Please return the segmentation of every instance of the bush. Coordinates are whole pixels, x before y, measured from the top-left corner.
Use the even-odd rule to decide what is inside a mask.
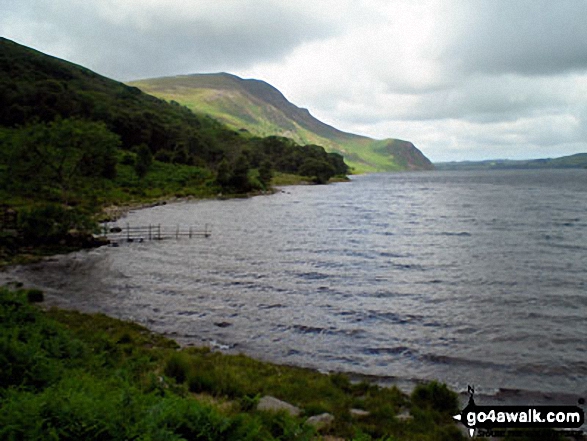
[[[431,409],[443,413],[453,415],[460,412],[459,406],[458,395],[446,387],[446,385],[433,380],[431,383],[417,385],[412,392],[411,397],[412,403],[424,409]]]
[[[170,358],[167,360],[164,372],[165,375],[174,379],[178,383],[182,383],[187,380],[191,370],[192,370],[190,357],[186,354],[182,352],[177,352],[172,354]]]
[[[27,292],[27,299],[29,303],[39,303],[44,301],[44,292],[38,289],[29,289]]]
[[[18,215],[17,223],[17,227],[23,237],[24,243],[35,245],[50,245],[59,243],[62,240],[66,239],[69,231],[75,229],[83,231],[93,230],[95,224],[89,215],[83,212],[79,209],[67,207],[59,204],[43,204],[21,210]]]
[[[0,330],[0,389],[13,386],[32,390],[44,388],[61,377],[63,370],[63,361],[73,362],[83,356],[84,349],[80,342],[70,338],[61,326],[47,319],[35,308],[28,304],[23,291],[13,293],[1,288],[0,293],[0,322],[2,326]]]
[[[302,164],[298,171],[299,174],[303,176],[311,177],[316,184],[324,184],[328,182],[328,180],[336,174],[334,167],[329,163],[325,160],[318,159],[314,158],[307,158]]]
[[[51,243],[57,241],[64,236],[70,228],[67,210],[63,206],[56,204],[45,204],[19,211],[17,226],[24,237],[25,241],[34,243],[43,242]]]
[[[134,166],[135,172],[140,179],[144,178],[147,173],[151,167],[153,161],[153,157],[151,152],[149,148],[146,144],[142,144],[137,147],[136,154],[137,152],[136,160]]]
[[[340,389],[345,392],[350,392],[352,388],[351,382],[350,381],[347,375],[340,373],[334,373],[329,375],[329,377],[332,384],[339,389]]]

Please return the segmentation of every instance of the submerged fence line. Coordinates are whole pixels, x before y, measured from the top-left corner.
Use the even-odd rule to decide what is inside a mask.
[[[105,223],[102,227],[102,236],[115,243],[122,241],[132,242],[137,241],[141,242],[148,240],[161,240],[174,238],[179,239],[179,238],[208,237],[211,235],[209,224],[205,224],[204,229],[199,229],[194,226],[163,226],[160,224],[151,224],[144,226],[132,226],[128,223],[124,226],[112,225]]]

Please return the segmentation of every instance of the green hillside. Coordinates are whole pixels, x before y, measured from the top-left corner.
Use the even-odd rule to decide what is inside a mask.
[[[237,131],[206,115],[196,113],[177,103],[170,103],[145,93],[138,89],[99,75],[85,68],[31,49],[0,37],[0,182],[0,262],[25,246],[70,244],[77,247],[81,235],[87,239],[101,208],[113,204],[143,203],[147,200],[185,196],[206,197],[253,193],[269,190],[276,177],[295,175],[294,179],[320,183],[345,176],[349,168],[339,153],[329,153],[319,145],[298,145],[288,138],[255,136]]]
[[[283,154],[278,158],[270,156],[266,143],[281,143],[288,153],[326,161],[340,174],[340,157],[328,155],[315,146],[308,146],[300,151],[298,146],[292,146],[289,140],[264,139],[237,132],[214,119],[200,113],[196,114],[178,103],[169,103],[145,93],[138,89],[99,75],[83,67],[49,56],[6,39],[0,37],[0,128],[14,130],[34,123],[51,124],[57,119],[72,119],[103,124],[106,130],[119,138],[119,147],[124,151],[137,153],[141,146],[146,146],[152,156],[162,162],[195,166],[217,172],[223,161],[242,163],[240,156],[244,155],[253,168],[258,168],[263,161],[268,161],[273,170],[295,173],[304,161],[296,157],[297,164],[283,164]]]
[[[279,90],[261,80],[245,79],[226,73],[217,74],[200,74],[142,80],[128,83],[146,92],[167,100],[180,103],[199,113],[207,114],[237,130],[246,131],[258,136],[276,135],[290,138],[301,144],[318,144],[330,151],[341,153],[349,164],[358,172],[365,172],[432,169],[432,164],[412,143],[395,139],[377,140],[341,131],[320,121],[312,116],[307,109],[299,108],[287,100]]]

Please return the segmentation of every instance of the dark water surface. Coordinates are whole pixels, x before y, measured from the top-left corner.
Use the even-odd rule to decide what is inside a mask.
[[[358,176],[352,182],[323,186],[289,187],[277,195],[241,200],[176,203],[130,213],[120,224],[212,225],[212,237],[133,244],[58,257],[39,265],[14,270],[8,276],[45,288],[53,303],[135,320],[187,344],[206,344],[276,362],[377,376],[399,381],[437,378],[460,390],[473,383],[481,393],[491,394],[503,389],[587,395],[587,170],[542,170],[530,171],[433,172]]]

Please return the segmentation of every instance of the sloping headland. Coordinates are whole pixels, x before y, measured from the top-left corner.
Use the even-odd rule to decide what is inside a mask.
[[[228,73],[198,74],[140,80],[128,83],[155,96],[185,105],[194,111],[208,114],[232,128],[261,136],[273,135],[287,137],[301,144],[317,144],[323,146],[328,150],[342,154],[347,162],[358,172],[377,172],[407,170],[430,170],[434,166],[411,142],[395,139],[376,140],[371,138],[341,131],[317,119],[306,109],[300,108],[288,101],[278,89],[264,81],[253,79],[244,79]]]

